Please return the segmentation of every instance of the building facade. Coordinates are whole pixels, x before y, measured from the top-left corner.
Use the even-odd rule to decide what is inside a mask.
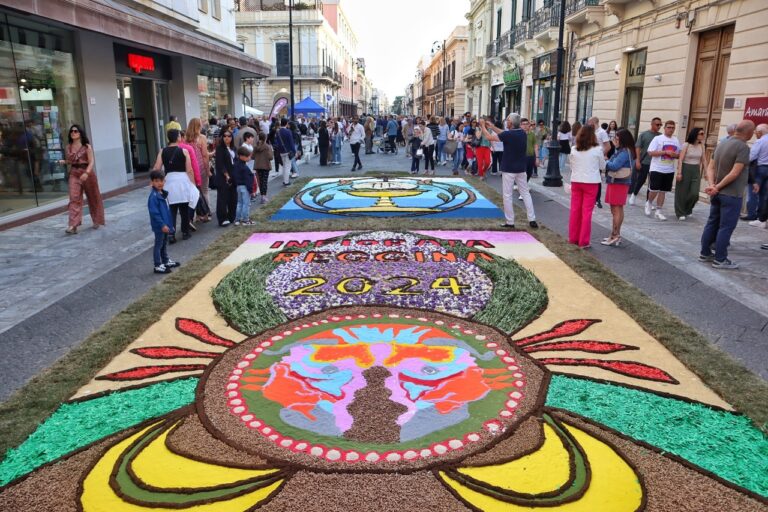
[[[492,0],[471,0],[470,11],[465,15],[468,21],[467,50],[462,76],[466,90],[465,95],[465,111],[470,111],[474,116],[490,113],[490,68],[486,54],[486,46],[493,41],[492,32],[493,21],[492,16],[494,6]]]
[[[11,222],[67,203],[68,191],[66,168],[57,163],[63,156],[70,124],[83,125],[92,142],[101,191],[106,192],[125,186],[138,174],[148,171],[166,140],[165,125],[173,114],[183,126],[193,117],[241,113],[240,79],[244,76],[264,77],[270,70],[261,62],[244,54],[234,32],[233,0],[148,0],[136,1],[82,0],[74,4],[66,0],[40,2],[1,0],[0,13],[0,223]]]
[[[291,14],[293,25],[293,57],[291,66],[289,23],[289,12],[286,3],[281,0],[239,0],[236,15],[237,37],[243,42],[246,53],[271,65],[271,75],[264,80],[245,80],[242,93],[250,105],[268,114],[288,114],[286,102],[289,98],[290,78],[291,70],[294,76],[294,94],[296,103],[309,96],[326,109],[328,115],[349,115],[360,110],[361,99],[368,90],[359,78],[360,68],[357,56],[357,38],[338,0],[308,0],[296,1]]]
[[[457,26],[445,40],[439,41],[431,53],[423,79],[426,93],[424,99],[426,115],[453,116],[464,113],[465,104],[465,89],[462,77],[467,50],[467,26]]]
[[[645,129],[653,117],[675,120],[680,139],[693,127],[702,127],[706,133],[709,152],[725,133],[725,126],[744,118],[747,102],[768,100],[768,59],[764,58],[768,32],[768,12],[765,0],[662,0],[629,2],[625,0],[565,0],[564,70],[561,119],[582,122],[595,115],[605,122],[612,120],[636,134]],[[467,17],[470,21],[470,52],[476,53],[483,34],[480,21],[490,20],[492,40],[486,44],[484,64],[465,69],[464,78],[476,97],[488,85],[490,102],[474,108],[473,112],[492,112],[502,116],[516,110],[527,117],[552,122],[560,2],[547,0],[516,0],[491,3],[484,9],[485,0],[475,0]]]

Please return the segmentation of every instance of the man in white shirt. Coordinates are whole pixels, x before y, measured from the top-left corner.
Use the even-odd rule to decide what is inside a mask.
[[[668,120],[664,126],[664,132],[653,139],[649,145],[647,153],[652,157],[650,166],[649,179],[649,196],[645,206],[645,215],[651,216],[653,204],[656,200],[656,207],[655,218],[661,221],[667,220],[662,211],[666,193],[671,191],[681,146],[678,139],[674,135],[676,125],[674,121]]]
[[[353,172],[357,169],[361,170],[363,166],[359,156],[359,151],[362,143],[365,137],[365,133],[363,125],[359,123],[359,119],[357,115],[354,115],[348,131],[350,146],[354,156],[354,162],[351,171]]]

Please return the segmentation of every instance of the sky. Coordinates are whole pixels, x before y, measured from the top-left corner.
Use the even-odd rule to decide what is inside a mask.
[[[366,73],[373,83],[374,87],[384,91],[392,103],[396,96],[404,94],[405,87],[413,81],[420,56],[428,54],[434,41],[446,39],[456,26],[468,24],[464,16],[469,10],[470,0],[388,0],[384,2],[376,2],[369,0],[341,0],[340,4],[358,38],[358,57],[364,58],[366,63]]]

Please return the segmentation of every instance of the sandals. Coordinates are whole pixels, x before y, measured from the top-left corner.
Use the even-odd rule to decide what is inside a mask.
[[[609,237],[604,239],[600,242],[602,245],[616,247],[620,247],[621,245],[622,239],[619,235],[619,237],[613,238]]]
[[[78,226],[69,226],[65,231],[65,233],[69,235],[73,235],[78,234],[77,227]]]

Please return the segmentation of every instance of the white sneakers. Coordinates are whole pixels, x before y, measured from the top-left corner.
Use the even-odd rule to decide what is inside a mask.
[[[651,214],[652,209],[651,204],[649,201],[646,201],[645,205],[644,210],[646,216],[650,216]]]
[[[681,221],[685,221],[686,219],[686,217],[685,216],[682,216],[678,217],[678,220]]]
[[[655,218],[660,221],[666,221],[667,219],[667,217],[666,216],[662,214],[660,210],[656,210],[655,214]]]
[[[763,222],[759,220],[752,220],[754,221],[750,221],[749,224],[750,226],[762,228],[766,228],[767,224],[766,222]]]
[[[626,203],[630,206],[634,206],[635,205],[637,196],[633,194],[630,194],[628,199],[628,203]]]

